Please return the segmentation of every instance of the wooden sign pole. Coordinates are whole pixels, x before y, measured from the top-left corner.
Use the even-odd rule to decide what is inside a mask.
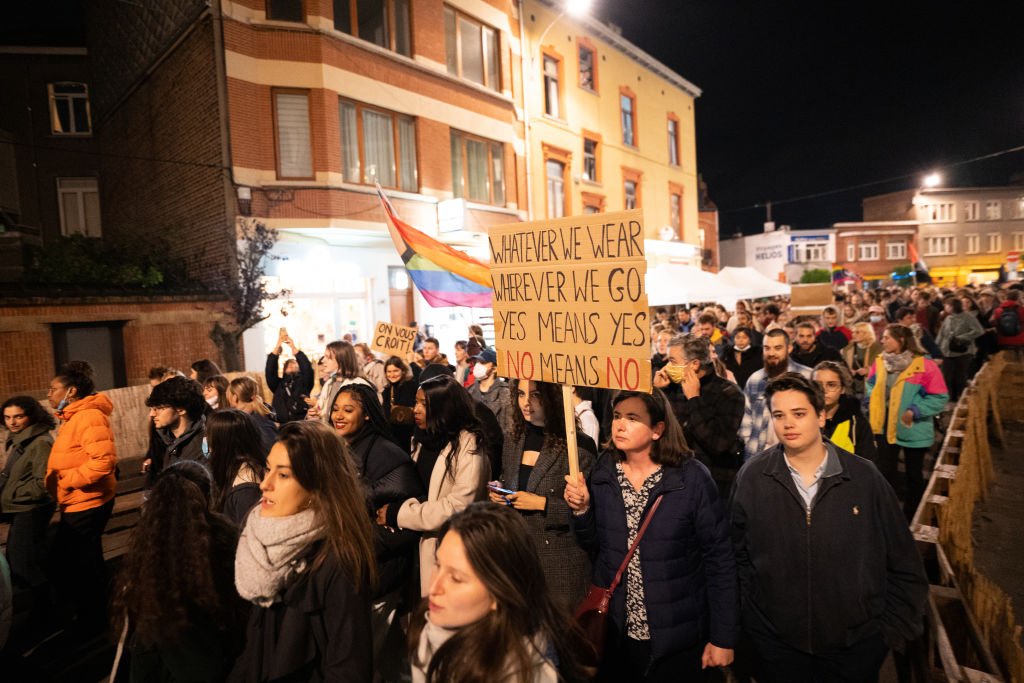
[[[573,396],[573,387],[569,385],[562,385],[562,394],[566,431],[566,439],[569,462],[569,471],[571,479],[575,481],[580,470],[579,465],[579,456],[577,442],[575,411]]]

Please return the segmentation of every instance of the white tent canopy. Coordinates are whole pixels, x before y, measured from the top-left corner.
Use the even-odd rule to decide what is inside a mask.
[[[725,285],[742,293],[739,297],[744,299],[791,295],[791,289],[790,285],[773,280],[755,269],[750,267],[730,267],[723,267],[716,277]]]
[[[735,289],[720,279],[715,274],[693,266],[668,263],[648,269],[646,276],[646,287],[649,307],[706,302],[721,303],[731,310],[737,300],[748,296],[739,289]]]

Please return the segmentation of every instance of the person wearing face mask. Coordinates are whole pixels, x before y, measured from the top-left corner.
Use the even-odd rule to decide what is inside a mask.
[[[113,510],[115,493],[117,457],[110,417],[115,407],[105,394],[96,392],[92,366],[85,361],[73,361],[64,365],[50,383],[48,399],[63,424],[54,442],[47,465],[46,484],[50,496],[56,500],[61,516],[53,546],[52,564],[56,588],[62,604],[72,606],[76,615],[75,629],[82,635],[106,630],[107,580],[102,544],[102,534]]]
[[[763,358],[760,346],[754,342],[755,337],[760,337],[748,327],[740,326],[733,331],[733,342],[731,347],[726,349],[723,355],[722,360],[728,370],[732,372],[736,383],[740,388],[744,387],[750,376],[763,367]]]
[[[469,387],[468,391],[471,398],[488,408],[494,415],[501,429],[506,432],[510,429],[512,420],[512,412],[510,408],[510,391],[508,383],[502,378],[498,377],[496,371],[496,354],[493,349],[485,348],[472,358],[475,362],[473,369],[473,375],[476,381]]]
[[[181,460],[206,460],[202,451],[202,443],[205,433],[207,405],[198,382],[182,377],[173,377],[155,386],[145,404],[150,408],[149,416],[163,450],[151,451],[153,456],[148,472],[150,483],[154,482],[161,470]]]
[[[515,402],[511,432],[506,440],[502,457],[501,477],[490,485],[490,501],[517,509],[522,514],[536,543],[547,583],[566,609],[572,609],[584,596],[589,582],[591,566],[588,556],[576,543],[570,527],[569,510],[562,495],[569,470],[565,418],[560,385],[517,379],[510,383]],[[588,477],[596,456],[596,445],[584,432],[577,432],[579,468]]]
[[[880,338],[882,333],[888,323],[885,314],[884,308],[880,305],[870,305],[868,309],[867,321],[871,324],[875,332],[876,338]]]
[[[202,394],[209,408],[214,411],[229,408],[229,403],[227,397],[227,392],[229,384],[228,378],[222,375],[216,375],[208,378],[203,384]]]
[[[876,463],[877,451],[870,426],[861,409],[861,402],[858,397],[851,395],[852,379],[848,369],[844,364],[831,361],[824,361],[814,367],[813,380],[821,389],[824,397],[824,409],[826,421],[821,433],[837,447]]]
[[[295,344],[282,327],[276,348],[266,356],[265,376],[268,387],[273,394],[272,403],[273,411],[281,423],[304,419],[308,408],[304,398],[309,396],[314,384],[314,374],[312,366],[306,355]],[[293,359],[285,361],[282,374],[278,375],[280,357],[284,343],[289,345],[294,355]]]
[[[707,338],[680,334],[669,343],[669,364],[655,375],[653,385],[664,392],[683,431],[686,441],[698,459],[710,469],[723,500],[727,497],[733,478],[741,463],[742,446],[736,438],[744,415],[744,395],[737,385],[717,375],[714,369],[711,346]]]

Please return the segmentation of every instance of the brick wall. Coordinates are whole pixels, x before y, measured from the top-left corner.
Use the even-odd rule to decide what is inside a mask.
[[[224,305],[218,302],[194,298],[188,301],[121,299],[106,298],[103,302],[59,301],[24,303],[0,299],[0,397],[5,398],[17,393],[25,393],[42,398],[56,370],[50,324],[110,321],[126,321],[123,331],[125,369],[129,385],[146,383],[149,368],[158,365],[169,365],[184,370],[196,359],[209,358],[220,364],[222,359],[208,334]]]

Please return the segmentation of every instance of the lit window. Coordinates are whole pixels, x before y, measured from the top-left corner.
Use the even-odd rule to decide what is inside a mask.
[[[450,8],[445,8],[446,59],[448,73],[477,83],[495,90],[500,90],[500,67],[498,47],[498,35],[495,29],[480,23]]]
[[[48,84],[50,110],[51,130],[54,135],[87,135],[91,133],[91,124],[87,84],[81,83],[59,82]]]
[[[62,234],[66,236],[80,234],[89,237],[101,237],[100,208],[98,190],[98,182],[96,178],[57,178],[58,203],[60,215]]]
[[[580,87],[592,91],[597,91],[596,64],[596,51],[587,40],[580,38],[578,44],[579,83]]]
[[[363,105],[342,100],[340,104],[340,120],[342,147],[343,176],[346,181],[356,183],[368,183],[379,182],[382,186],[412,192],[417,190],[415,134],[414,122],[410,117],[370,108]],[[362,137],[359,136],[359,124],[361,120]]]
[[[597,155],[598,141],[590,138],[584,138],[583,149],[583,179],[593,182],[599,181],[598,174],[598,168]]]
[[[501,205],[505,204],[504,161],[502,144],[469,135],[461,132],[451,131],[451,142],[453,192],[455,197],[484,203]]]
[[[544,92],[545,114],[555,118],[560,118],[560,87],[559,78],[560,64],[558,59],[549,55],[544,55],[543,60],[543,70]]]
[[[1001,202],[997,200],[986,201],[985,206],[985,220],[1000,220],[1002,216],[1001,206]]]
[[[625,209],[629,210],[637,208],[637,187],[636,182],[627,179],[624,183],[624,205]]]

